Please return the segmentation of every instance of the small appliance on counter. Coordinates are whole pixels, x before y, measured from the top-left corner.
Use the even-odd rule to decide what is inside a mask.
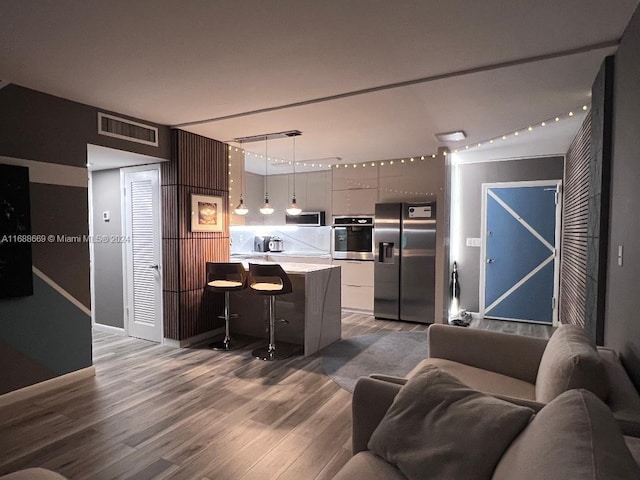
[[[280,237],[274,236],[269,239],[270,240],[268,244],[268,250],[272,252],[282,252],[283,250],[283,241]]]
[[[252,249],[256,252],[269,252],[270,250],[269,246],[272,237],[270,236],[255,236],[254,239],[254,249]]]

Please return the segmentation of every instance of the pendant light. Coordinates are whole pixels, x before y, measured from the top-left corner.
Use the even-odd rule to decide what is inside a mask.
[[[234,213],[242,216],[247,214],[249,210],[244,203],[243,196],[243,183],[245,168],[245,155],[246,154],[242,153],[242,162],[240,176],[240,196],[239,203],[235,209],[234,208]]]
[[[265,134],[265,177],[264,181],[265,193],[265,202],[263,206],[259,210],[261,214],[265,215],[269,215],[273,213],[274,209],[270,206],[269,202],[268,193],[268,156],[267,141],[267,137]]]
[[[295,184],[295,179],[296,175],[295,170],[296,163],[295,154],[295,136],[293,136],[293,192],[291,205],[285,210],[288,215],[296,216],[301,213],[301,209],[297,205],[296,201]]]

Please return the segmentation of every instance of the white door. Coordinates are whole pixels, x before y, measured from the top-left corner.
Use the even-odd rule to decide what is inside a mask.
[[[144,166],[122,170],[125,196],[123,217],[125,225],[125,288],[126,326],[128,335],[156,342],[162,342],[162,281],[159,170],[158,166]]]

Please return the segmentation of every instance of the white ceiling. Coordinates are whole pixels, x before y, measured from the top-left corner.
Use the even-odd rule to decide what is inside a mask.
[[[3,0],[0,4],[0,79],[113,111],[172,126],[231,115],[235,117],[180,128],[223,141],[238,137],[295,129],[304,132],[295,142],[298,160],[340,157],[344,163],[407,157],[435,152],[440,145],[434,133],[462,129],[469,135],[462,148],[531,126],[589,103],[590,88],[603,58],[614,50],[639,0],[512,0],[389,1],[385,0],[292,0],[268,1],[83,0]],[[519,141],[514,154],[499,150],[495,144],[476,155],[498,158],[563,153],[578,127],[580,115],[568,121],[550,125]],[[269,156],[291,159],[291,139],[270,141]],[[378,87],[434,77],[439,78],[389,89]],[[264,143],[245,144],[245,148],[263,154]],[[322,100],[367,89],[375,91]],[[582,53],[555,56],[576,49]],[[245,114],[267,108],[265,113]],[[295,103],[300,106],[276,108]],[[584,48],[601,44],[604,48]]]

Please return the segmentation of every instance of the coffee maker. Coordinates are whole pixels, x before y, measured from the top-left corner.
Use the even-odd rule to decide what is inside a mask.
[[[271,240],[271,236],[255,236],[254,239],[254,249],[252,249],[256,252],[268,252],[270,251],[269,247],[269,243]]]

